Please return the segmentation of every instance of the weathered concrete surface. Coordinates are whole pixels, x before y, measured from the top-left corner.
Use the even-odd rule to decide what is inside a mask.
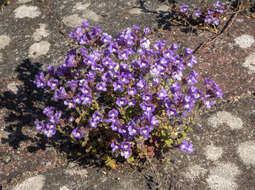
[[[60,158],[53,147],[49,147],[43,142],[37,142],[36,132],[33,127],[33,120],[39,113],[28,100],[37,98],[30,96],[35,93],[32,89],[31,78],[37,67],[37,62],[41,63],[43,68],[50,64],[60,65],[70,45],[67,37],[70,31],[82,21],[87,18],[94,25],[101,25],[106,32],[115,35],[125,28],[134,25],[147,26],[156,30],[151,39],[166,39],[169,43],[176,42],[183,48],[188,47],[194,48],[213,35],[203,32],[198,34],[182,32],[182,27],[171,27],[167,30],[157,29],[158,26],[166,26],[168,10],[166,4],[155,0],[138,1],[128,0],[89,0],[85,2],[80,0],[65,1],[61,0],[19,0],[13,2],[0,12],[0,90],[1,94],[0,117],[1,126],[0,135],[0,183],[9,190],[26,188],[31,189],[66,189],[155,189],[155,185],[151,182],[150,177],[146,177],[136,170],[125,174],[126,170],[120,169],[123,173],[114,174],[110,172],[106,175],[98,168],[72,171],[63,167],[53,170]],[[216,110],[203,115],[198,121],[199,125],[192,132],[191,139],[195,147],[195,152],[191,154],[186,154],[176,150],[171,151],[165,158],[170,163],[156,164],[158,171],[163,174],[161,180],[165,182],[164,189],[201,190],[235,189],[252,190],[255,186],[254,145],[255,133],[254,129],[255,121],[255,103],[253,94],[255,90],[254,53],[255,21],[246,19],[246,17],[238,16],[230,31],[217,40],[212,46],[206,47],[198,56],[199,62],[196,66],[202,76],[212,77],[225,91],[224,100],[239,96],[241,98],[249,94],[250,98],[241,99],[237,104],[226,104],[216,107]],[[38,187],[29,186],[34,180],[38,180]],[[185,3],[196,4],[196,1],[184,0]],[[37,145],[42,143],[46,146],[38,149]],[[148,170],[149,176],[154,176]],[[34,97],[41,93],[37,92]]]

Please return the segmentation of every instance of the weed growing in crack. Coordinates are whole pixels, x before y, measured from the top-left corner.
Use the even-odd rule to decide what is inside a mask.
[[[120,34],[114,38],[107,33],[103,33],[101,27],[97,26],[91,27],[89,21],[85,21],[70,34],[70,38],[77,40],[80,47],[69,51],[63,64],[56,69],[52,66],[36,75],[34,82],[36,86],[52,94],[52,99],[57,102],[61,108],[50,106],[42,110],[45,117],[36,121],[36,128],[50,138],[58,131],[70,138],[73,143],[79,143],[88,152],[96,154],[105,161],[106,165],[115,168],[117,160],[123,159],[131,162],[138,158],[149,158],[161,154],[170,148],[179,147],[181,151],[193,152],[193,144],[186,141],[186,133],[190,131],[193,124],[194,113],[200,106],[211,107],[217,98],[222,98],[222,92],[220,88],[213,80],[208,78],[204,79],[205,84],[203,90],[196,87],[200,75],[192,68],[198,62],[191,49],[187,47],[183,53],[177,53],[178,45],[174,43],[169,45],[163,40],[158,40],[153,44],[149,41],[150,28],[141,29],[138,25],[126,29]]]

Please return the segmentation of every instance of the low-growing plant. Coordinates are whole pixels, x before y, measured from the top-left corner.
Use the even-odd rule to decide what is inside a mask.
[[[171,10],[172,14],[171,20],[172,22],[180,24],[184,26],[189,27],[196,29],[205,30],[215,33],[219,33],[218,26],[219,26],[223,16],[223,14],[225,10],[225,5],[220,1],[218,1],[210,7],[209,8],[207,4],[203,5],[202,4],[200,8],[198,7],[192,7],[185,4],[183,4],[179,6],[175,4],[172,8]]]
[[[222,98],[222,91],[212,79],[204,78],[205,85],[203,89],[196,88],[200,76],[193,68],[197,61],[190,48],[186,48],[184,52],[180,51],[177,44],[167,45],[165,40],[157,40],[154,44],[149,40],[150,28],[141,29],[138,25],[126,29],[113,39],[108,33],[103,33],[101,27],[96,26],[91,27],[88,21],[84,21],[80,26],[70,33],[70,38],[77,40],[80,47],[69,51],[63,64],[56,69],[52,66],[47,67],[47,71],[38,73],[35,78],[34,82],[37,87],[43,89],[52,94],[53,100],[59,103],[64,109],[60,110],[52,106],[45,107],[43,111],[45,118],[36,121],[36,129],[42,132],[48,137],[52,137],[57,131],[69,137],[75,143],[80,143],[86,151],[98,154],[104,159],[106,164],[114,168],[118,159],[122,157],[130,162],[138,158],[147,158],[162,153],[170,148],[179,147],[181,151],[193,152],[193,145],[187,141],[186,135],[193,123],[194,111],[203,105],[209,109],[214,103],[216,98]]]

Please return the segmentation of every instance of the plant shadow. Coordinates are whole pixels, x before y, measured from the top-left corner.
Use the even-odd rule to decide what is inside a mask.
[[[42,71],[42,64],[38,63],[31,63],[30,59],[25,59],[21,64],[16,67],[15,71],[17,74],[17,80],[23,84],[17,87],[18,91],[16,94],[11,91],[6,91],[0,94],[0,109],[5,108],[8,112],[4,119],[5,125],[3,130],[9,133],[7,137],[1,137],[1,142],[3,145],[7,145],[13,149],[19,149],[23,143],[32,144],[26,146],[28,152],[32,153],[41,150],[45,150],[49,147],[53,147],[56,151],[65,155],[69,162],[76,161],[83,165],[88,165],[101,166],[102,164],[93,154],[89,154],[78,144],[71,143],[70,138],[67,137],[58,132],[51,138],[47,138],[44,134],[36,133],[35,124],[35,119],[42,119],[46,117],[42,113],[45,106],[54,106],[59,108],[57,103],[51,99],[51,94],[47,93],[42,89],[38,89],[33,82],[35,75]],[[29,135],[30,132],[37,135]]]

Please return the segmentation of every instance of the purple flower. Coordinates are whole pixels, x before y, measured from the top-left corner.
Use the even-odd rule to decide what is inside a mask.
[[[219,25],[220,21],[219,19],[215,17],[214,19],[213,17],[213,24],[217,25],[215,26]]]
[[[51,129],[55,129],[56,127],[57,126],[53,123],[48,123],[46,124],[46,128],[47,130]]]
[[[119,127],[119,125],[118,124],[113,122],[110,127],[111,127],[112,131],[118,131]]]
[[[128,75],[124,74],[121,74],[118,78],[119,82],[123,84],[128,84],[129,83],[129,79]]]
[[[55,90],[57,88],[58,84],[58,80],[56,79],[52,79],[48,81],[47,84],[51,89],[51,90]]]
[[[124,98],[117,98],[116,103],[119,107],[123,107],[123,106],[127,105],[127,101],[126,98],[122,97]]]
[[[211,100],[210,100],[207,98],[203,98],[203,102],[207,109],[208,108],[209,109],[214,105],[215,101]]]
[[[66,98],[67,94],[64,87],[61,87],[55,92],[54,97],[55,100],[62,99]]]
[[[158,126],[159,124],[159,122],[155,116],[151,116],[149,119],[150,124],[153,126]]]
[[[62,115],[62,112],[60,111],[56,111],[56,113],[54,115],[50,116],[49,121],[52,123],[57,124],[59,121]]]
[[[144,28],[143,33],[144,31],[144,35],[146,35],[150,33],[150,29],[148,28]]]
[[[91,93],[91,89],[87,86],[83,86],[85,87],[80,88],[80,92],[81,91],[83,95],[89,95]]]
[[[55,135],[56,131],[55,129],[46,129],[45,128],[44,133],[48,138],[50,138]]]
[[[130,136],[133,136],[138,134],[138,129],[135,127],[131,125],[128,126],[128,131]]]
[[[82,22],[82,27],[86,30],[88,30],[90,26],[90,22],[86,20]]]
[[[50,75],[51,76],[55,75],[54,74],[54,66],[52,65],[48,66],[46,69],[47,71]]]
[[[92,119],[93,121],[97,122],[97,123],[102,121],[102,114],[100,114],[97,110],[94,114],[93,112]]]
[[[68,123],[71,123],[75,121],[75,118],[72,116],[71,115],[68,119]]]
[[[52,107],[45,107],[43,111],[43,114],[47,116],[48,117],[50,117],[54,115],[54,108]]]
[[[83,135],[82,131],[76,128],[72,131],[72,133],[73,137],[77,139],[81,139],[83,136]]]
[[[189,143],[188,141],[184,140],[178,147],[181,151],[186,152],[184,151],[193,152],[193,144]]]
[[[90,95],[86,95],[81,97],[82,101],[82,104],[86,105],[87,104],[91,104],[92,102],[92,96]]]
[[[169,117],[176,116],[177,112],[176,113],[176,109],[172,108],[168,108],[167,111],[168,118]]]
[[[81,97],[79,96],[75,96],[75,98],[74,96],[72,100],[74,104],[80,104],[81,102]]]
[[[147,102],[151,100],[152,100],[152,95],[148,93],[142,93],[142,100]]]
[[[174,82],[173,84],[172,82],[170,89],[172,93],[178,92],[181,88],[180,84],[178,82]]]
[[[46,128],[45,127],[45,126],[43,122],[42,121],[38,121],[34,124],[36,124],[36,130],[41,131]]]
[[[170,49],[173,51],[177,50],[179,47],[177,44],[174,43],[172,44]]]
[[[75,103],[71,100],[65,100],[64,103],[64,105],[68,106],[69,110],[70,109],[75,107]]]
[[[166,89],[162,89],[158,91],[157,96],[162,100],[166,98],[167,96],[168,98],[168,93]]]
[[[190,48],[186,48],[185,51],[185,56],[188,56],[192,54],[194,50]]]
[[[145,89],[147,85],[146,86],[146,81],[145,81],[141,79],[142,80],[139,80],[136,84],[138,90],[144,90]]]
[[[211,15],[207,15],[205,18],[205,22],[209,24],[213,22],[213,17]]]
[[[110,43],[112,39],[112,38],[109,34],[105,33],[102,33],[102,35],[100,39],[104,44]]]
[[[149,132],[150,134],[151,130],[149,126],[144,127],[140,128],[140,135],[143,135],[146,140],[149,136]]]
[[[128,60],[129,54],[130,54],[128,50],[127,49],[123,49],[125,50],[119,51],[118,58],[121,60]]]
[[[128,150],[122,150],[121,152],[121,156],[125,158],[126,159],[127,159],[132,155],[132,151],[130,149]]]
[[[136,105],[136,100],[134,99],[129,99],[128,102],[128,106],[132,107]]]
[[[98,123],[92,119],[89,121],[89,126],[92,128],[96,128]]]
[[[154,86],[158,86],[160,83],[160,78],[154,78],[153,77],[152,82]]]
[[[159,76],[160,74],[160,70],[159,65],[151,65],[150,70],[150,74],[155,76]]]
[[[172,73],[172,78],[176,80],[181,81],[183,76],[183,75],[182,71],[178,70]]]
[[[136,62],[138,63],[138,64],[141,69],[144,69],[148,67],[149,65],[147,60],[143,59]]]
[[[112,152],[113,152],[117,151],[120,147],[118,146],[120,145],[115,142],[112,142],[111,144]]]
[[[185,13],[187,13],[190,9],[188,5],[182,4],[180,7],[180,12]]]
[[[96,85],[96,89],[99,91],[107,91],[106,84],[105,82],[101,82]]]
[[[193,13],[193,16],[199,18],[201,15],[201,13],[200,9],[195,9]]]
[[[187,84],[192,85],[197,83],[198,82],[196,78],[193,76],[191,75],[187,77],[186,80]]]
[[[122,142],[120,146],[122,148],[120,149],[126,150],[130,149],[131,145],[130,142]]]
[[[135,88],[131,88],[129,89],[128,90],[128,95],[133,96],[137,94],[137,92]]]
[[[214,87],[213,90],[214,96],[218,98],[222,99],[223,94],[222,90],[218,87]]]
[[[118,91],[122,92],[123,90],[123,85],[118,82],[115,82],[113,83],[114,91]]]
[[[46,80],[43,72],[41,72],[35,76],[34,84],[38,87],[36,88],[44,88],[46,85]]]
[[[145,49],[148,49],[150,46],[150,42],[147,38],[143,38],[140,42],[140,46]]]
[[[115,109],[113,109],[109,111],[108,114],[109,119],[110,118],[114,118],[114,119],[118,117],[118,111]]]
[[[192,55],[191,56],[186,62],[186,65],[191,68],[193,67],[193,64],[194,66],[197,62],[196,57]]]
[[[155,106],[153,104],[149,104],[149,103],[144,102],[140,104],[140,106],[142,109],[146,114],[150,114],[155,110]]]

